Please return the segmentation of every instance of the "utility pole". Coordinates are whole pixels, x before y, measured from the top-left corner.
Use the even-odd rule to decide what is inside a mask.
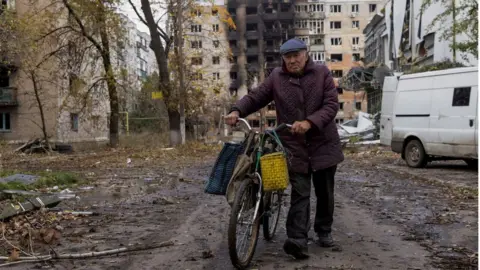
[[[177,57],[177,64],[179,79],[179,105],[180,123],[181,143],[185,144],[186,140],[185,127],[185,113],[186,93],[184,75],[184,63],[183,48],[184,44],[183,35],[183,5],[182,0],[177,0],[176,21],[177,35],[175,36],[177,45],[176,47]]]
[[[259,83],[263,83],[265,79],[265,59],[264,55],[265,49],[264,38],[263,36],[265,27],[264,26],[263,20],[260,21],[262,22],[258,24],[259,28],[258,31],[259,37],[258,44],[259,54],[258,52],[259,68]],[[266,108],[262,108],[261,110],[260,108],[260,132],[263,132],[265,128],[265,114]],[[259,17],[261,16],[259,13]]]
[[[453,24],[452,35],[453,39],[452,42],[453,60],[454,64],[456,61],[456,5],[455,0],[451,0],[452,2],[452,10]]]

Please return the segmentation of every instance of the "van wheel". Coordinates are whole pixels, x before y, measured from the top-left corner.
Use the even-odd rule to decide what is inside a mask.
[[[424,148],[421,142],[417,140],[412,140],[407,143],[407,144],[404,150],[405,159],[407,164],[409,167],[418,168],[422,168],[426,166],[428,162],[426,153],[425,152]]]

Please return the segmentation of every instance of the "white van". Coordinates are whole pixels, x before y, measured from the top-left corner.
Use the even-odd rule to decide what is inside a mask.
[[[381,144],[391,146],[392,151],[401,153],[402,157],[410,167],[424,167],[429,161],[451,159],[463,159],[469,166],[476,167],[478,163],[477,139],[478,125],[477,116],[478,96],[478,67],[464,67],[428,72],[397,76],[386,77],[383,85],[382,108],[380,126],[380,134]]]

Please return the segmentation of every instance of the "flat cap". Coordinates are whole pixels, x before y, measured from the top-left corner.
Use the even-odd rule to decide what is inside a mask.
[[[285,42],[280,48],[280,54],[283,55],[292,52],[294,52],[302,50],[306,50],[307,48],[306,44],[301,40],[299,39],[294,38]]]

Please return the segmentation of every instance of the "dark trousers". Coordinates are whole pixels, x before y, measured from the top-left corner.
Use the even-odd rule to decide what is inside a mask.
[[[323,170],[319,170],[312,173],[305,174],[297,173],[290,173],[290,182],[292,186],[291,195],[291,202],[286,225],[288,238],[295,239],[302,245],[306,245],[308,240],[308,232],[310,228],[310,205],[311,183],[314,185],[316,197],[316,212],[314,224],[314,230],[316,233],[327,232],[331,232],[331,227],[333,222],[334,202],[334,181],[337,165]]]

